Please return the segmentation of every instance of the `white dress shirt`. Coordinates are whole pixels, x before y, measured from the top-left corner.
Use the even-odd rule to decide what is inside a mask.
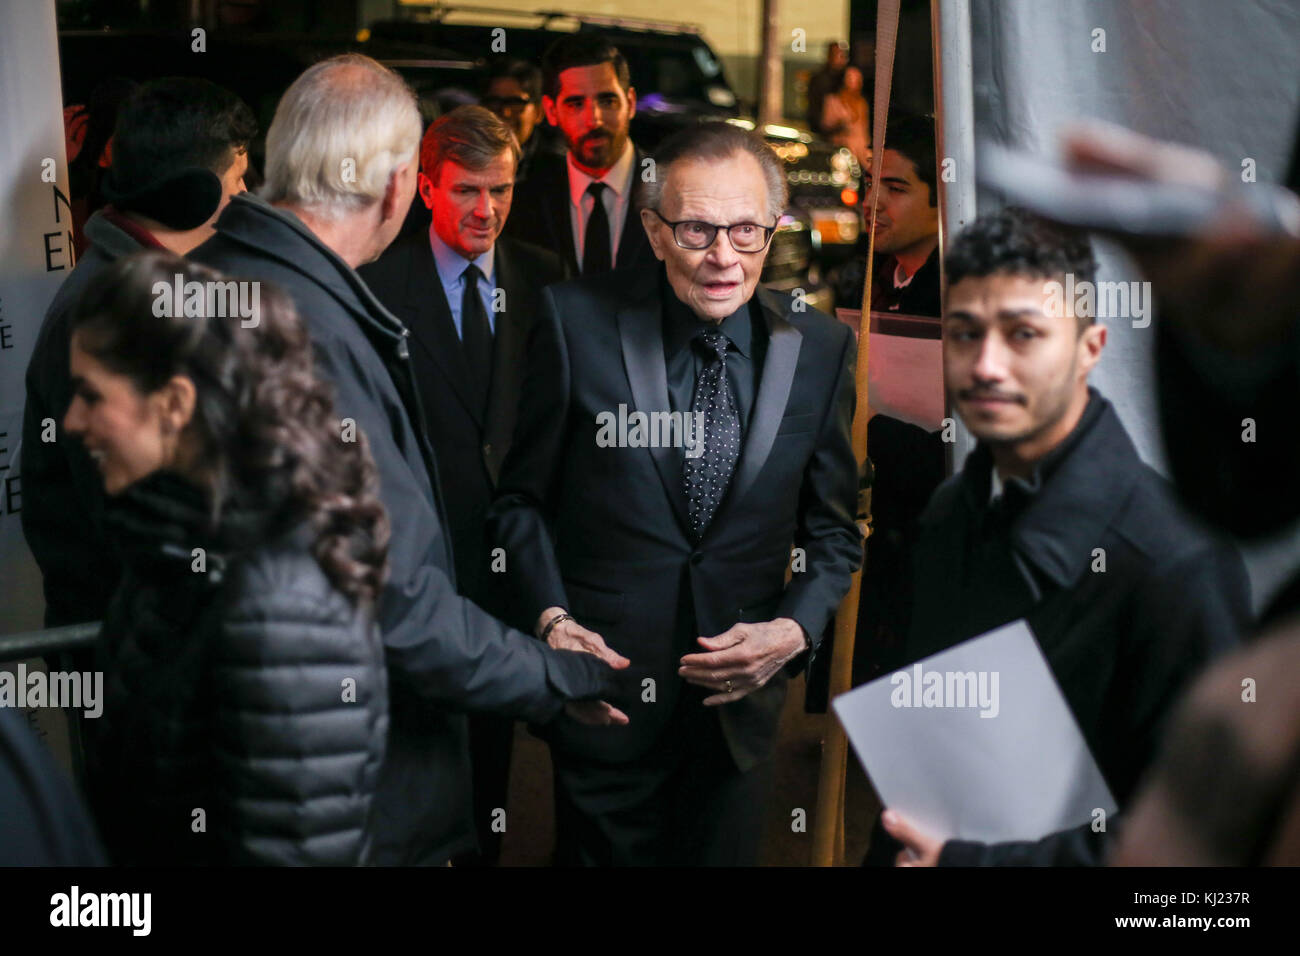
[[[635,172],[635,151],[630,138],[621,157],[599,178],[589,176],[575,166],[571,153],[566,153],[570,194],[569,210],[577,262],[582,264],[584,256],[584,243],[587,223],[594,205],[594,199],[586,193],[589,185],[597,180],[609,187],[601,192],[610,227],[611,241],[611,263],[617,265],[618,248],[629,210]]]

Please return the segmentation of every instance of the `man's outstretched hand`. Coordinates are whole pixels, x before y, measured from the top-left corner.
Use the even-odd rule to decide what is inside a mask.
[[[595,700],[593,701],[570,701],[565,704],[565,711],[572,719],[589,726],[621,726],[629,724],[629,719],[625,713],[604,701]]]
[[[546,637],[548,645],[557,650],[569,650],[585,652],[601,658],[613,669],[620,670],[629,666],[631,661],[607,646],[601,635],[582,626],[572,619],[557,623]],[[562,608],[553,607],[541,612],[535,629],[540,637],[548,622],[558,615],[565,613]]]
[[[612,669],[621,670],[630,666],[630,660],[610,648],[599,634],[583,627],[573,620],[565,620],[553,627],[547,636],[547,644],[554,649],[585,652],[604,660]],[[570,701],[565,704],[565,711],[572,719],[589,726],[621,726],[629,723],[629,719],[625,713],[604,701],[594,700],[590,701]],[[543,612],[538,618],[537,631],[539,635],[550,620],[557,615],[565,613],[562,608],[552,607]]]

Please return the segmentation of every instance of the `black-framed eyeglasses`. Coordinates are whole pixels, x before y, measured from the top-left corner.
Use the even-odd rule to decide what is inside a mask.
[[[514,114],[521,112],[529,106],[532,102],[531,98],[525,95],[519,96],[487,96],[480,101],[482,105],[493,112]]]
[[[776,230],[775,225],[771,227],[756,223],[745,222],[724,226],[693,220],[669,221],[656,209],[650,209],[664,223],[672,228],[675,241],[681,248],[698,251],[710,248],[715,240],[719,230],[726,230],[731,245],[738,253],[757,253],[765,248]]]

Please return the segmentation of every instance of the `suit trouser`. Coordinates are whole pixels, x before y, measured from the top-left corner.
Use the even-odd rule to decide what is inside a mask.
[[[515,723],[514,718],[491,715],[471,715],[468,720],[472,773],[472,808],[479,849],[477,854],[466,854],[455,861],[458,866],[495,866],[499,863],[503,834],[493,829],[497,809],[504,810],[507,805]]]
[[[459,855],[453,862],[458,866],[498,866],[500,859],[503,835],[492,828],[497,818],[496,812],[507,808],[515,726],[515,718],[489,714],[471,714],[467,717],[472,775],[472,810],[478,851]],[[505,619],[504,608],[496,606],[501,597],[494,593],[479,580],[476,585],[471,574],[458,567],[458,578],[470,583],[465,587],[465,595],[480,606]]]
[[[702,695],[689,688],[678,704],[674,716],[651,751],[641,759],[621,765],[598,763],[552,749],[556,792],[557,844],[556,863],[562,865],[754,866],[762,834],[763,812],[771,779],[771,756],[747,772],[740,772],[732,758],[715,709],[701,706]]]

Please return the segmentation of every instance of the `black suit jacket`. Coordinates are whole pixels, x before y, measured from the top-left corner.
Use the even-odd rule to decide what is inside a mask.
[[[874,268],[872,311],[891,311],[906,315],[941,317],[942,313],[939,252],[937,246],[907,286],[897,290],[893,284],[897,261],[893,255],[877,255]],[[834,291],[835,305],[840,308],[860,309],[865,278],[865,264],[866,244],[864,239],[859,241],[857,249],[859,256],[837,270],[830,282]]]
[[[549,606],[563,606],[632,661],[625,695],[616,701],[632,721],[623,728],[555,728],[552,744],[589,758],[617,763],[635,760],[655,743],[681,695],[694,692],[676,675],[682,653],[700,650],[696,636],[720,634],[736,623],[792,617],[818,642],[862,559],[862,541],[854,518],[858,479],[849,433],[854,404],[855,343],[848,328],[815,311],[792,311],[790,296],[761,289],[755,294],[769,330],[769,344],[739,462],[727,497],[697,547],[687,535],[680,448],[599,447],[597,414],[626,408],[649,413],[670,410],[663,342],[660,266],[562,283],[544,290],[542,312],[530,344],[524,406],[488,522],[494,541],[507,550],[509,584],[533,618]],[[778,674],[764,688],[720,709],[722,726],[737,765],[747,770],[770,751],[784,698],[785,674]],[[805,549],[798,570],[785,582],[794,547]]]
[[[472,397],[469,373],[444,290],[438,276],[427,232],[399,237],[377,261],[357,269],[378,299],[409,327],[412,334],[411,364],[437,460],[447,507],[459,586],[463,593],[484,605],[496,589],[490,586],[490,560],[483,529],[492,494],[512,438],[519,404],[525,344],[540,307],[541,288],[564,278],[560,259],[547,251],[503,237],[495,243],[495,284],[503,293],[504,310],[496,314],[491,385],[486,416],[481,415]]]
[[[507,235],[555,252],[562,259],[566,278],[577,277],[581,272],[574,245],[569,209],[569,185],[566,155],[541,153],[535,157],[526,180],[516,184],[511,214],[504,229]],[[635,205],[635,189],[646,154],[634,147],[634,192],[620,237],[614,268],[618,270],[652,265],[656,261]]]

